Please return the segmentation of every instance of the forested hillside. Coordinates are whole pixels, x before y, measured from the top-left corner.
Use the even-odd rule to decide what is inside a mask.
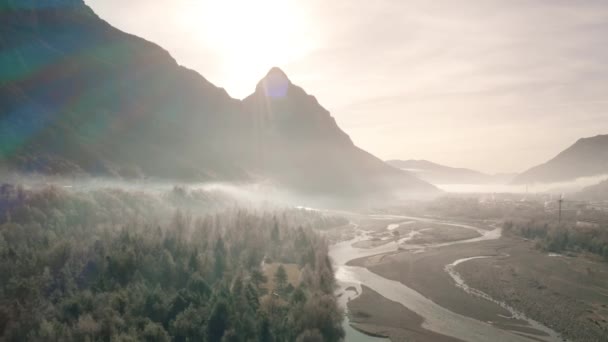
[[[312,229],[344,224],[341,218],[324,216],[312,211],[289,209],[241,209],[237,206],[205,212],[183,211],[178,207],[204,208],[207,202],[216,200],[215,196],[178,188],[164,195],[157,195],[108,189],[85,192],[73,192],[51,187],[38,190],[29,190],[5,184],[0,191],[0,340],[13,341],[37,340],[47,341],[337,341],[343,336],[342,317],[333,295],[334,279],[325,241]],[[269,274],[266,264],[280,264],[274,274]],[[297,279],[286,278],[285,267],[297,274]],[[275,286],[270,294],[267,289],[270,279]]]

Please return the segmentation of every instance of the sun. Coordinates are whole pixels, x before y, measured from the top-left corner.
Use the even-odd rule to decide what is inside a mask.
[[[212,1],[204,0],[190,3],[183,11],[183,20],[198,37],[201,44],[205,44],[207,49],[215,52],[221,59],[223,78],[222,82],[233,94],[244,95],[251,91],[253,85],[246,83],[259,78],[272,66],[284,66],[304,56],[313,49],[316,41],[315,26],[302,4],[297,0],[232,0]]]

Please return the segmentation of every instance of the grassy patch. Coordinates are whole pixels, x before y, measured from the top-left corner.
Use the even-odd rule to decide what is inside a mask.
[[[270,293],[274,292],[276,287],[275,284],[275,275],[277,270],[280,265],[283,265],[287,274],[288,279],[288,283],[295,287],[299,286],[300,278],[300,270],[298,264],[267,263],[269,264],[264,264],[263,270],[265,275],[268,279],[267,283],[263,286]]]

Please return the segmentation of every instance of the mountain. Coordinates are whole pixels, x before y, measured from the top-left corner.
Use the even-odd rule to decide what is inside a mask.
[[[573,195],[574,198],[583,200],[598,201],[608,201],[608,178],[598,184],[586,187],[579,192]]]
[[[327,110],[323,108],[313,96],[309,95],[301,88],[293,84],[282,70],[274,67],[263,80],[259,82],[254,93],[242,101],[248,117],[255,118],[257,150],[255,154],[259,169],[263,169],[271,178],[296,187],[302,191],[342,193],[370,193],[380,189],[407,189],[414,192],[434,191],[434,187],[417,179],[409,174],[388,165],[379,159],[355,146],[349,136],[340,129],[335,120]]]
[[[166,179],[200,181],[255,181],[269,179],[286,187],[313,195],[364,195],[398,190],[412,194],[438,192],[436,188],[388,165],[354,145],[327,111],[315,99],[293,84],[280,69],[273,69],[258,84],[254,93],[243,101],[235,99],[197,73],[181,66],[164,50],[155,44],[117,30],[102,20],[81,0],[28,1],[4,0],[0,3],[0,147],[0,164],[13,171],[66,175],[95,175],[129,177],[147,176]]]
[[[395,167],[412,173],[421,179],[434,184],[502,184],[507,183],[516,175],[512,174],[502,174],[490,175],[473,170],[464,168],[454,168],[438,164],[425,160],[390,160],[386,162]]]
[[[608,135],[600,135],[593,137],[580,139],[573,145],[559,154],[554,158],[543,164],[532,168],[515,178],[513,183],[520,184],[545,183],[562,182],[574,180],[578,178],[608,174]]]
[[[0,58],[0,112],[2,123],[0,127],[0,156],[11,166],[20,170],[47,173],[84,173],[110,175],[130,175],[143,172],[149,175],[171,178],[212,178],[218,174],[239,178],[245,177],[244,170],[219,153],[245,155],[243,136],[236,133],[246,125],[240,103],[196,73],[178,65],[168,53],[152,43],[120,31],[101,20],[81,0],[29,1],[9,1],[0,14],[0,48],[3,52]]]

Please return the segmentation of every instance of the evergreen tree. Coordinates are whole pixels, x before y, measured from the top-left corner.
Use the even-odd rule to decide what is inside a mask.
[[[229,321],[229,315],[227,303],[221,298],[215,305],[210,316],[208,324],[207,337],[210,342],[220,342],[224,334],[228,327]]]
[[[275,217],[274,219],[274,223],[273,228],[271,234],[271,238],[273,242],[279,242],[280,240],[280,235],[278,222]]]
[[[223,275],[226,267],[226,250],[224,242],[221,236],[217,241],[214,250],[214,261],[215,259],[214,268],[214,275],[216,279],[220,279]]]
[[[276,272],[275,273],[274,278],[277,292],[282,293],[285,291],[287,285],[288,279],[287,273],[283,265],[279,265]]]

